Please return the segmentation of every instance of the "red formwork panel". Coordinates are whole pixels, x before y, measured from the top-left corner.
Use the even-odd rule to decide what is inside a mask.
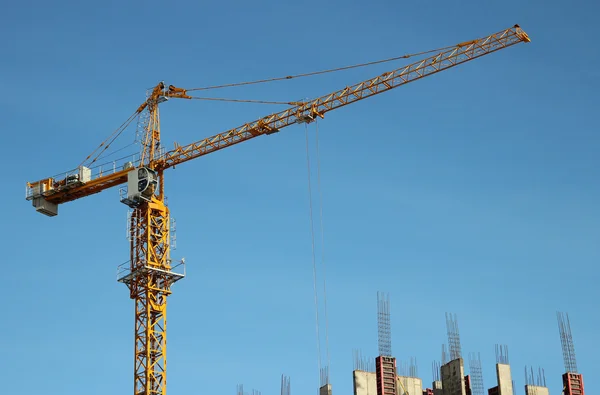
[[[464,375],[465,383],[465,394],[468,395],[472,395],[471,386],[470,377],[471,376],[467,375],[465,377]]]
[[[392,357],[382,356],[378,356],[376,359],[377,395],[396,395],[397,392],[396,387],[396,359]]]
[[[581,374],[573,373],[565,373],[563,376],[563,381],[564,395],[584,395],[584,388],[583,377]]]
[[[489,389],[488,390],[488,395],[499,395],[499,387],[497,386]]]

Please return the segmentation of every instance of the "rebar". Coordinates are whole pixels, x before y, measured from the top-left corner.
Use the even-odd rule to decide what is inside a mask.
[[[326,367],[321,368],[320,373],[320,386],[322,387],[328,384],[329,384],[329,369],[326,365]]]
[[[289,379],[289,377],[282,375],[281,380],[281,395],[291,395],[290,377]]]
[[[354,370],[362,371],[367,372],[375,372],[375,358],[370,358],[363,356],[361,350],[353,350]]]
[[[378,336],[379,356],[392,356],[391,335],[390,305],[389,294],[377,293],[378,303]]]
[[[462,354],[461,348],[460,337],[457,319],[456,314],[452,315],[453,314],[446,313],[446,322],[448,338],[448,343],[450,355],[450,359],[453,360],[461,358]]]
[[[448,358],[446,349],[446,345],[444,344],[442,344],[441,360],[441,364],[444,365],[449,362],[447,358]]]
[[[481,363],[480,353],[469,353],[469,367],[471,378],[471,387],[472,395],[485,395]]]
[[[418,372],[417,359],[416,357],[412,357],[411,356],[410,361],[408,376],[410,377],[417,378],[418,376]]]
[[[433,381],[441,381],[440,372],[441,374],[441,366],[440,362],[436,361],[433,361],[432,366],[432,373]]]
[[[571,331],[570,322],[568,314],[557,312],[557,317],[562,349],[565,368],[567,373],[577,373],[577,366],[574,345]]]
[[[509,364],[509,360],[508,347],[507,345],[502,345],[496,344],[495,346],[496,362],[499,364]]]

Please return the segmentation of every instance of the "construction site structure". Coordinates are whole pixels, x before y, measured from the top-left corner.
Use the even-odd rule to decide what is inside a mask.
[[[444,347],[442,349],[442,355],[441,378],[444,395],[471,395],[470,378],[465,374],[464,361],[462,357],[462,349],[458,324],[457,316],[452,314],[446,313],[446,327],[448,340],[449,362],[443,362],[448,358]]]
[[[378,340],[379,356],[377,356],[375,361],[376,367],[376,375],[377,395],[397,395],[397,371],[396,360],[392,355],[391,336],[390,300],[388,295],[383,295],[378,292],[377,297],[377,312],[378,334]]]
[[[546,385],[545,373],[543,369],[539,368],[537,374],[537,380],[534,374],[533,367],[529,368],[525,367],[525,395],[549,395],[549,390]]]
[[[469,358],[470,374],[466,374],[461,352],[462,347],[456,315],[446,313],[446,332],[449,346],[442,346],[442,364],[435,360],[432,364],[432,388],[423,388],[422,379],[417,377],[416,358],[411,358],[409,364],[401,364],[400,374],[396,368],[396,395],[476,395],[475,388],[483,394],[483,381],[481,371],[481,354],[470,353]],[[562,348],[569,353],[564,357],[566,368],[572,370],[563,374],[563,384],[562,395],[584,394],[582,374],[571,371],[576,369],[570,324],[568,316],[559,314],[559,327]],[[355,369],[353,373],[354,395],[381,395],[381,380],[375,371],[372,360],[355,351]],[[495,366],[497,385],[487,390],[487,395],[515,395],[515,389],[509,357],[509,349],[507,345],[495,344]],[[390,321],[391,313],[389,296],[378,293],[377,317],[378,321],[378,341],[380,354],[391,354],[391,326]],[[524,391],[525,395],[549,395],[550,391],[546,384],[546,377],[543,368],[534,369],[525,367],[525,382]],[[395,362],[394,356],[386,355]],[[380,360],[381,355],[374,360]]]
[[[441,366],[441,372],[443,392],[444,395],[466,395],[470,392],[470,388],[467,388],[467,382],[465,379],[464,363],[462,358],[457,358]]]
[[[320,375],[320,382],[319,395],[332,395],[332,386],[330,382],[329,381],[329,367],[327,366],[328,367],[321,368]]]
[[[400,370],[403,374],[399,374],[396,358],[392,356],[391,323],[391,307],[389,294],[377,292],[377,314],[378,346],[379,354],[375,359],[375,371],[369,371],[371,364],[358,352],[354,352],[355,368],[353,375],[354,395],[422,395],[423,391],[422,380],[417,377],[417,370],[416,358],[411,358],[409,363],[403,364]]]
[[[508,347],[505,345],[497,345],[495,346],[496,360],[496,368],[497,386],[493,387],[488,390],[488,395],[513,395],[513,384],[508,355]]]
[[[470,375],[466,375],[464,378],[465,382],[465,391],[466,395],[472,395],[471,383],[471,379]]]
[[[578,372],[573,339],[571,329],[569,317],[566,313],[557,312],[557,318],[565,368],[565,372],[563,375],[563,387],[564,395],[585,395],[584,388],[583,375]]]
[[[353,383],[354,395],[378,395],[377,378],[376,372],[370,372],[357,370],[353,370]],[[416,377],[400,376],[396,376],[396,387],[398,390],[397,395],[420,395],[430,390],[435,395],[440,394],[432,389],[423,389],[422,383],[422,379]]]
[[[332,395],[332,388],[331,384],[326,384],[322,386],[321,386],[319,390],[319,395]]]
[[[417,377],[400,375],[396,377],[397,381],[398,395],[403,395],[408,394],[413,395],[418,395],[423,393],[423,387],[422,380]]]
[[[441,363],[435,360],[432,364],[432,386],[431,391],[433,395],[443,395],[443,388],[441,378]],[[445,360],[445,345],[443,345],[442,350],[442,360]]]
[[[470,353],[469,356],[470,385],[472,395],[485,395],[484,388],[482,370],[481,361],[481,357],[479,353]]]
[[[354,395],[378,395],[377,384],[377,379],[375,371],[371,371],[353,370],[353,383]]]
[[[550,393],[548,388],[544,386],[529,385],[525,385],[525,395],[549,395]]]
[[[128,286],[130,298],[134,300],[134,353],[133,395],[166,395],[167,384],[167,299],[174,284],[185,277],[185,261],[172,262],[172,220],[166,203],[165,184],[165,171],[186,162],[261,136],[274,134],[291,125],[310,123],[332,111],[468,62],[523,42],[530,42],[529,36],[517,25],[509,28],[485,37],[460,43],[440,50],[426,58],[312,100],[291,103],[289,108],[204,139],[166,150],[161,141],[159,105],[171,99],[195,99],[191,92],[205,88],[184,89],[161,82],[148,92],[146,99],[122,125],[76,168],[58,175],[27,183],[25,196],[39,213],[49,216],[57,216],[59,205],[92,195],[116,186],[125,185],[121,192],[121,201],[131,209],[129,225],[130,258],[127,265],[122,266],[117,280]],[[93,167],[120,134],[137,118],[141,144],[139,157],[107,168]],[[394,360],[383,354],[377,364],[381,395],[395,395],[395,379],[388,377],[396,372]]]
[[[281,379],[281,384],[280,395],[291,395],[291,386],[290,377],[286,376],[282,374]]]

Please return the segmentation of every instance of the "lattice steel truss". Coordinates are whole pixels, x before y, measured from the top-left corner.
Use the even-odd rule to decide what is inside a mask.
[[[452,315],[453,314],[446,313],[446,322],[449,347],[450,356],[450,360],[454,360],[462,357],[459,329],[458,328],[458,323],[456,314]]]
[[[469,356],[469,367],[471,379],[471,391],[472,395],[485,395],[485,391],[484,387],[480,354],[470,353]]]
[[[389,295],[378,292],[377,294],[378,320],[378,336],[379,356],[392,356],[391,335],[390,303]]]
[[[130,218],[131,252],[130,273],[118,280],[129,287],[131,297],[135,302],[135,337],[134,360],[134,395],[166,395],[166,318],[167,296],[171,294],[171,285],[185,276],[172,271],[170,256],[169,210],[159,198],[153,197],[151,201],[143,204],[134,210]]]
[[[574,346],[568,314],[557,312],[557,317],[562,349],[565,368],[567,373],[578,373]]]
[[[171,263],[170,213],[164,201],[164,180],[162,170],[159,174],[159,187],[158,194],[152,194],[150,200],[142,200],[129,216],[130,246],[130,272],[118,280],[127,285],[135,305],[134,356],[134,395],[166,395],[167,346],[166,337],[167,322],[166,318],[167,306],[167,296],[171,294],[171,285],[182,278],[184,274],[174,272]],[[152,103],[148,109],[148,121],[144,120],[146,129],[143,144],[145,148],[142,156],[149,161],[155,159],[160,137],[159,121],[157,103]]]

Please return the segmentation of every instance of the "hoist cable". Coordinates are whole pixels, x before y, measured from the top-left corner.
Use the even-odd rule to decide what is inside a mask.
[[[305,123],[306,150],[306,154],[308,175],[309,211],[312,249],[313,273],[313,279],[314,297],[316,321],[317,350],[318,358],[318,373],[320,378],[321,368],[321,355],[319,329],[319,311],[318,306],[317,283],[316,257],[315,252],[315,240],[314,229],[313,212],[312,199],[311,176],[311,172],[309,148],[309,143],[308,128]]]
[[[321,184],[320,158],[319,143],[319,134],[318,121],[315,122],[316,136],[316,145],[317,167],[317,185],[319,198],[320,216],[321,249],[321,263],[323,271],[323,281],[324,303],[325,329],[326,352],[327,362],[327,368],[328,370],[327,375],[329,375],[330,363],[331,363],[330,356],[329,347],[328,322],[327,303],[326,280],[326,272],[324,240],[323,211],[323,204]]]

